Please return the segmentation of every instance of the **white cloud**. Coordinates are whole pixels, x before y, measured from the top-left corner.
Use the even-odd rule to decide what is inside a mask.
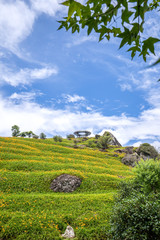
[[[120,84],[120,86],[123,92],[124,91],[126,90],[131,91],[132,90],[132,86],[131,85],[127,83],[122,83],[124,84]]]
[[[62,10],[64,8],[61,4],[60,6],[60,2],[61,2],[63,1],[53,0],[30,0],[30,1],[32,5],[32,9],[37,12],[39,13],[43,13],[53,16],[55,16],[56,12]]]
[[[29,74],[32,79],[42,79],[47,78],[53,75],[58,73],[58,69],[54,67],[55,68],[46,67],[44,68],[38,69],[28,70]]]
[[[140,141],[137,141],[139,142],[135,142],[133,145],[134,147],[138,147],[144,142]]]
[[[21,69],[18,71],[14,71],[10,68],[1,63],[0,64],[0,83],[3,84],[5,83],[10,84],[10,85],[15,87],[21,85],[27,85],[31,84],[34,80],[40,79],[44,79],[49,77],[58,73],[58,71],[56,67],[46,67],[37,69],[31,69],[27,68]]]
[[[10,96],[9,101],[4,99],[0,96],[0,113],[1,117],[0,134],[2,136],[10,136],[11,132],[10,130],[12,125],[16,124],[20,126],[22,131],[28,129],[33,131],[38,134],[43,131],[49,136],[55,135],[57,133],[64,136],[69,133],[72,133],[77,130],[92,130],[94,134],[101,132],[104,129],[110,130],[115,136],[122,145],[127,144],[131,140],[139,141],[151,139],[149,140],[153,142],[159,141],[160,131],[160,108],[156,108],[144,111],[141,115],[137,118],[128,117],[123,114],[120,116],[105,116],[100,113],[96,112],[88,112],[88,113],[77,111],[78,112],[73,112],[68,109],[65,110],[43,107],[36,103],[29,100],[34,96],[33,92],[32,94],[26,93],[25,97],[25,101],[21,101],[17,104],[14,100],[23,98],[23,93],[19,94],[16,93]]]
[[[30,10],[28,6],[22,1],[8,1],[0,0],[0,7],[1,11],[0,18],[0,46],[8,49],[14,52],[17,50],[19,42],[20,43],[21,42],[31,33],[32,29],[35,19],[35,15],[34,11]]]
[[[16,93],[16,92],[12,94],[9,98],[9,100],[12,100],[10,101],[14,100],[15,102],[28,101],[28,102],[33,100],[38,96],[43,95],[41,92],[37,91],[35,92],[26,92]]]
[[[72,95],[63,95],[64,99],[65,97],[66,102],[71,103],[73,103],[81,101],[85,101],[86,100],[85,97],[81,96],[74,94],[76,95],[70,96]]]
[[[77,35],[79,36],[74,37],[76,36],[73,37],[72,43],[67,43],[67,47],[72,47],[74,45],[75,46],[80,45],[87,42],[92,42],[97,41],[98,43],[98,38],[97,37],[93,35],[87,36],[81,36]]]

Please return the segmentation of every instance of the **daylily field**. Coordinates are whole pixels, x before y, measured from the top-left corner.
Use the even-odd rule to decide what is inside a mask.
[[[85,147],[84,149],[77,148],[73,148],[73,141],[64,139],[61,143],[57,143],[50,139],[43,140],[39,139],[17,138],[1,138],[0,139],[0,239],[43,240],[54,240],[62,239],[61,234],[63,234],[67,226],[70,225],[74,228],[77,240],[83,239],[88,240],[109,239],[109,217],[111,213],[114,202],[114,196],[117,191],[119,182],[129,179],[133,176],[132,169],[122,164],[120,160],[122,156],[114,152],[117,148],[110,147],[106,152],[102,152],[97,149],[93,149]],[[82,184],[74,193],[55,193],[50,189],[50,185],[53,179],[64,173],[75,175],[82,179]]]

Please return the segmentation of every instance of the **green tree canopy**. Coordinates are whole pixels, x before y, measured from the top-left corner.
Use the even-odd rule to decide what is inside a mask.
[[[15,125],[13,125],[11,129],[12,133],[13,138],[14,137],[18,137],[20,133],[20,129],[19,126]]]
[[[68,0],[62,3],[63,5],[68,7],[68,16],[63,18],[65,20],[59,21],[60,25],[59,29],[64,28],[68,31],[70,28],[72,31],[72,33],[78,32],[82,29],[86,27],[88,35],[94,30],[95,32],[99,34],[99,41],[105,39],[109,40],[111,36],[121,38],[120,48],[125,45],[129,45],[128,51],[132,52],[131,53],[132,58],[138,53],[146,62],[146,56],[151,53],[155,54],[154,48],[156,43],[160,41],[160,39],[156,38],[152,36],[148,36],[145,39],[143,35],[144,30],[144,26],[146,14],[152,11],[160,11],[160,0],[114,0],[116,1],[108,0],[89,0],[82,4],[74,0]],[[156,63],[160,62],[159,58]]]
[[[42,139],[46,139],[46,135],[42,132],[42,134],[41,132],[39,138]]]

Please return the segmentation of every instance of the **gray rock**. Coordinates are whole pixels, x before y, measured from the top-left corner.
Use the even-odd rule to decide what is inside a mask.
[[[146,160],[145,161],[150,159],[153,158],[149,155],[146,155],[142,153],[140,153],[140,157],[144,159],[142,160]]]
[[[137,152],[140,156],[142,158],[145,160],[152,158],[152,159],[156,159],[158,157],[158,153],[156,149],[151,145],[148,143],[144,143],[142,144],[141,144],[137,150]]]
[[[109,134],[111,138],[110,143],[109,141],[109,145],[122,146],[114,136],[113,134],[107,131],[103,134],[103,137],[106,133],[108,135]]]
[[[64,234],[60,235],[64,238],[66,238],[70,239],[75,237],[74,229],[70,226],[67,226],[67,227]]]
[[[132,154],[133,154],[133,147],[132,146],[130,147],[126,147],[122,149],[115,150],[115,152],[121,153]]]
[[[63,174],[59,176],[52,181],[51,186],[50,188],[55,192],[72,192],[76,190],[76,188],[80,186],[82,181],[81,179],[76,176],[74,176],[66,174]]]
[[[136,164],[137,163],[139,162],[141,158],[140,157],[137,153],[132,153],[134,154],[126,154],[121,160],[121,162],[128,166],[130,166],[134,167]]]

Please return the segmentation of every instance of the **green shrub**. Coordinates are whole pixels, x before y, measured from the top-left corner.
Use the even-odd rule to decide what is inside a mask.
[[[149,156],[154,159],[157,157],[158,157],[158,153],[155,148],[148,143],[144,143],[142,144],[141,144],[139,148],[138,147],[137,152],[139,155],[142,154],[145,156]]]
[[[68,136],[67,134],[67,139],[69,139],[69,140],[73,138],[75,138],[74,134],[69,134]]]
[[[106,133],[98,139],[97,146],[98,148],[107,149],[109,146],[111,139],[111,138],[110,134],[106,134]]]
[[[91,148],[96,148],[97,145],[94,140],[90,140],[87,142],[87,146]]]
[[[130,199],[126,198],[119,202],[117,202],[115,207],[114,208],[111,223],[111,229],[112,239],[115,240],[152,240],[158,240],[160,235],[160,200],[155,197],[146,196],[143,194],[138,194],[138,195]]]
[[[95,139],[99,139],[101,136],[97,134],[95,135]]]
[[[149,193],[154,192],[156,193],[160,191],[160,161],[151,159],[146,161],[143,160],[139,162],[139,163],[134,170],[134,171],[136,174],[134,181],[134,183],[140,187],[142,188],[140,189],[144,191],[143,192],[148,194]]]
[[[38,135],[34,134],[33,137],[34,139],[38,139],[40,137]]]
[[[57,142],[62,142],[63,140],[64,139],[60,136],[57,136],[57,135],[53,137],[54,141]]]
[[[160,235],[160,161],[149,160],[145,161],[144,160],[138,163],[134,170],[135,172],[135,178],[129,182],[121,183],[119,193],[116,199],[115,206],[112,212],[111,221],[111,229],[112,239],[119,240],[158,240]]]

